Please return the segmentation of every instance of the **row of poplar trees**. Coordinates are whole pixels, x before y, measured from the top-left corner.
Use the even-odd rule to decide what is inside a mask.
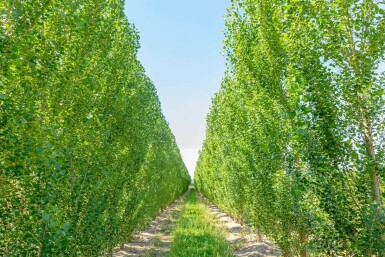
[[[215,96],[207,120],[207,135],[198,162],[194,182],[200,192],[239,219],[250,224],[278,244],[284,256],[385,256],[385,214],[383,181],[385,176],[385,76],[384,70],[385,36],[385,1],[366,0],[233,0],[226,17],[225,46],[228,68],[220,90]]]
[[[28,0],[0,1],[0,256],[101,256],[114,247],[128,240],[134,231],[140,228],[162,208],[171,202],[187,189],[190,179],[172,134],[162,113],[154,85],[146,76],[142,67],[136,56],[139,45],[139,36],[133,25],[128,22],[123,12],[124,3],[120,0]]]

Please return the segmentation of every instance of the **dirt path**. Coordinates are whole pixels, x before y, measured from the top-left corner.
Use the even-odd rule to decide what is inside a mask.
[[[113,257],[165,257],[170,250],[172,239],[172,230],[182,210],[186,198],[186,194],[172,204],[154,220],[150,222],[144,231],[134,235],[132,241],[124,245],[123,249],[116,248],[113,253]],[[251,228],[238,224],[216,206],[212,204],[207,204],[212,214],[214,215],[227,231],[227,240],[234,246],[234,255],[238,257],[274,257],[281,256],[279,249],[264,237],[263,243],[257,241],[258,236],[252,232]]]
[[[224,227],[227,228],[227,240],[233,245],[234,249],[234,255],[238,257],[272,257],[281,256],[279,248],[274,245],[268,240],[264,237],[262,242],[257,242],[258,235],[252,232],[251,227],[243,226],[237,223],[226,214],[221,211],[218,207],[212,204],[208,204],[210,209],[212,214],[213,214],[217,217],[219,221],[223,223]]]
[[[172,236],[171,231],[178,217],[183,205],[186,194],[179,199],[166,208],[167,209],[158,216],[155,220],[151,221],[144,231],[134,235],[132,241],[129,243],[125,244],[123,249],[115,249],[113,255],[115,257],[160,257],[165,256],[170,249],[172,240]]]

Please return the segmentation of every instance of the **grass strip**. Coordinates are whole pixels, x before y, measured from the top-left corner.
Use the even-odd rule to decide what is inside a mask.
[[[182,213],[177,222],[176,228],[174,230],[174,239],[168,257],[233,257],[231,245],[226,240],[224,231],[219,227],[215,225],[214,216],[210,214],[208,209],[201,199],[197,197],[195,189],[193,187],[187,197],[187,201]]]

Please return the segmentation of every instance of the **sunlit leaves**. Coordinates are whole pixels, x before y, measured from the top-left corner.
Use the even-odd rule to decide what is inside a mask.
[[[136,55],[139,46],[138,33],[123,15],[123,1],[4,1],[0,3],[0,167],[0,252],[12,256],[97,256],[127,239],[162,207],[170,203],[186,189],[189,179],[174,138],[162,114],[154,86],[145,75]]]
[[[234,215],[241,217],[279,244],[285,256],[306,255],[306,250],[318,256],[355,255],[363,256],[382,255],[385,247],[383,237],[384,225],[377,222],[379,217],[383,218],[383,210],[381,192],[384,152],[384,146],[379,136],[384,134],[384,104],[378,100],[384,98],[384,80],[379,74],[384,58],[384,1],[270,1],[234,0],[227,14],[225,47],[228,69],[220,91],[213,100],[208,119],[206,138],[196,170],[195,182],[199,190]]]

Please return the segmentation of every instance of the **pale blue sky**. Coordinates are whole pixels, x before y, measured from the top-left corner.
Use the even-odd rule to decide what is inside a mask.
[[[198,154],[197,152],[201,147],[205,134],[205,119],[208,112],[211,99],[219,89],[225,69],[225,58],[221,55],[224,24],[223,18],[226,13],[226,9],[230,4],[230,0],[126,0],[125,11],[129,21],[135,24],[140,33],[140,41],[141,47],[138,56],[149,76],[156,86],[161,103],[163,112],[174,134],[187,166],[192,174]]]

